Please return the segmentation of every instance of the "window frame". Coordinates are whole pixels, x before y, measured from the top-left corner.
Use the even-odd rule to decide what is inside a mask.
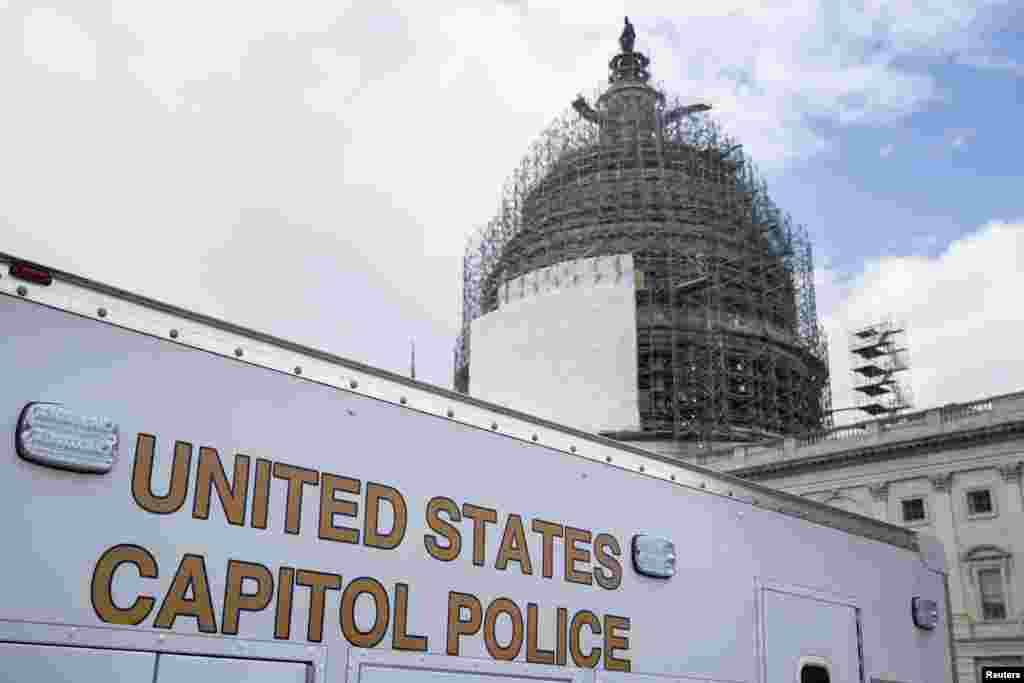
[[[912,494],[898,498],[898,506],[899,518],[902,524],[906,526],[924,526],[931,523],[931,512],[927,494]],[[922,519],[912,520],[905,519],[904,502],[918,499],[922,501],[923,515]]]
[[[1012,590],[1012,568],[1011,564],[1012,554],[997,546],[991,545],[981,545],[974,547],[964,554],[963,561],[966,566],[968,578],[973,592],[973,604],[977,611],[979,623],[999,624],[1015,621],[1014,612],[1014,598]],[[1002,585],[1003,601],[1006,616],[1002,619],[985,619],[979,574],[983,570],[999,570]]]
[[[995,493],[995,487],[988,485],[981,485],[979,486],[971,487],[964,490],[964,502],[965,518],[971,520],[995,518],[998,514],[998,510],[997,497]],[[987,512],[972,512],[971,507],[970,498],[972,493],[982,492],[983,490],[988,492],[991,505],[991,510]]]

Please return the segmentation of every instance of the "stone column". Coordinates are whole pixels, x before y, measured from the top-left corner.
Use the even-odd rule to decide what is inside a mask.
[[[888,522],[888,508],[889,486],[888,481],[876,484],[872,484],[868,486],[869,491],[874,504],[874,515],[879,521]]]
[[[945,548],[949,572],[949,582],[951,605],[954,614],[964,612],[969,603],[966,592],[969,588],[964,585],[959,557],[959,545],[955,525],[954,508],[951,497],[952,472],[929,477],[935,493],[931,498],[931,516],[933,531]]]
[[[1008,520],[1008,526],[1019,534],[1020,526],[1024,519],[1022,512],[1024,505],[1022,498],[1022,471],[1024,463],[1017,462],[1001,466],[998,469],[1006,484],[1006,508],[1005,515]],[[1007,578],[1010,584],[1010,608],[1015,614],[1007,615],[1014,619],[1016,615],[1024,616],[1024,577],[1018,561],[1013,561],[1009,567],[1010,576]],[[1008,550],[1012,553],[1020,552],[1020,546],[1017,542],[1010,540]]]
[[[1018,514],[1024,511],[1024,501],[1022,501],[1022,490],[1021,485],[1022,467],[1024,463],[1019,462],[999,467],[999,470],[1006,484],[1007,496],[1007,513],[1012,514]]]

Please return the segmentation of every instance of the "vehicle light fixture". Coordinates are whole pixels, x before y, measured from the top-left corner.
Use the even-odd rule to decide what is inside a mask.
[[[912,613],[914,622],[917,627],[928,630],[934,629],[938,623],[939,615],[937,601],[925,599],[915,596],[912,600]]]
[[[670,578],[676,574],[676,555],[674,543],[666,539],[647,535],[640,534],[633,537],[632,544],[632,554],[634,567],[637,572],[643,575],[656,578]]]
[[[44,286],[49,286],[52,282],[52,276],[49,271],[41,267],[25,262],[13,262],[9,268],[9,273],[12,277],[27,281]]]
[[[111,469],[118,455],[119,428],[112,420],[78,414],[58,404],[35,402],[27,405],[22,413],[17,426],[16,443],[18,454],[26,460],[45,466],[87,473],[106,473]]]

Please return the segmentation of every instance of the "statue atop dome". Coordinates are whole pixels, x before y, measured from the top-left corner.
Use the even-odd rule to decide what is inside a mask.
[[[619,39],[621,52],[613,58],[609,64],[611,72],[609,83],[613,84],[621,81],[646,83],[649,78],[648,66],[650,61],[646,56],[635,50],[636,31],[628,16],[625,19],[625,25]]]
[[[633,53],[636,35],[633,25],[630,22],[628,16],[625,19],[625,26],[619,40],[621,48],[623,52],[629,54]]]

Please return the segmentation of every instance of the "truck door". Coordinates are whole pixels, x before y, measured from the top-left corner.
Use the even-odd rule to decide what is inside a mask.
[[[79,681],[123,681],[127,683],[152,683],[157,654],[147,652],[135,652],[29,644],[0,643],[0,683],[73,683]]]
[[[856,607],[822,598],[765,588],[762,592],[765,683],[862,683]]]
[[[0,643],[0,683],[79,683],[106,682],[129,683],[191,683],[210,681],[244,681],[248,683],[305,683],[310,679],[308,666],[299,662],[275,661],[200,656],[20,643]]]

